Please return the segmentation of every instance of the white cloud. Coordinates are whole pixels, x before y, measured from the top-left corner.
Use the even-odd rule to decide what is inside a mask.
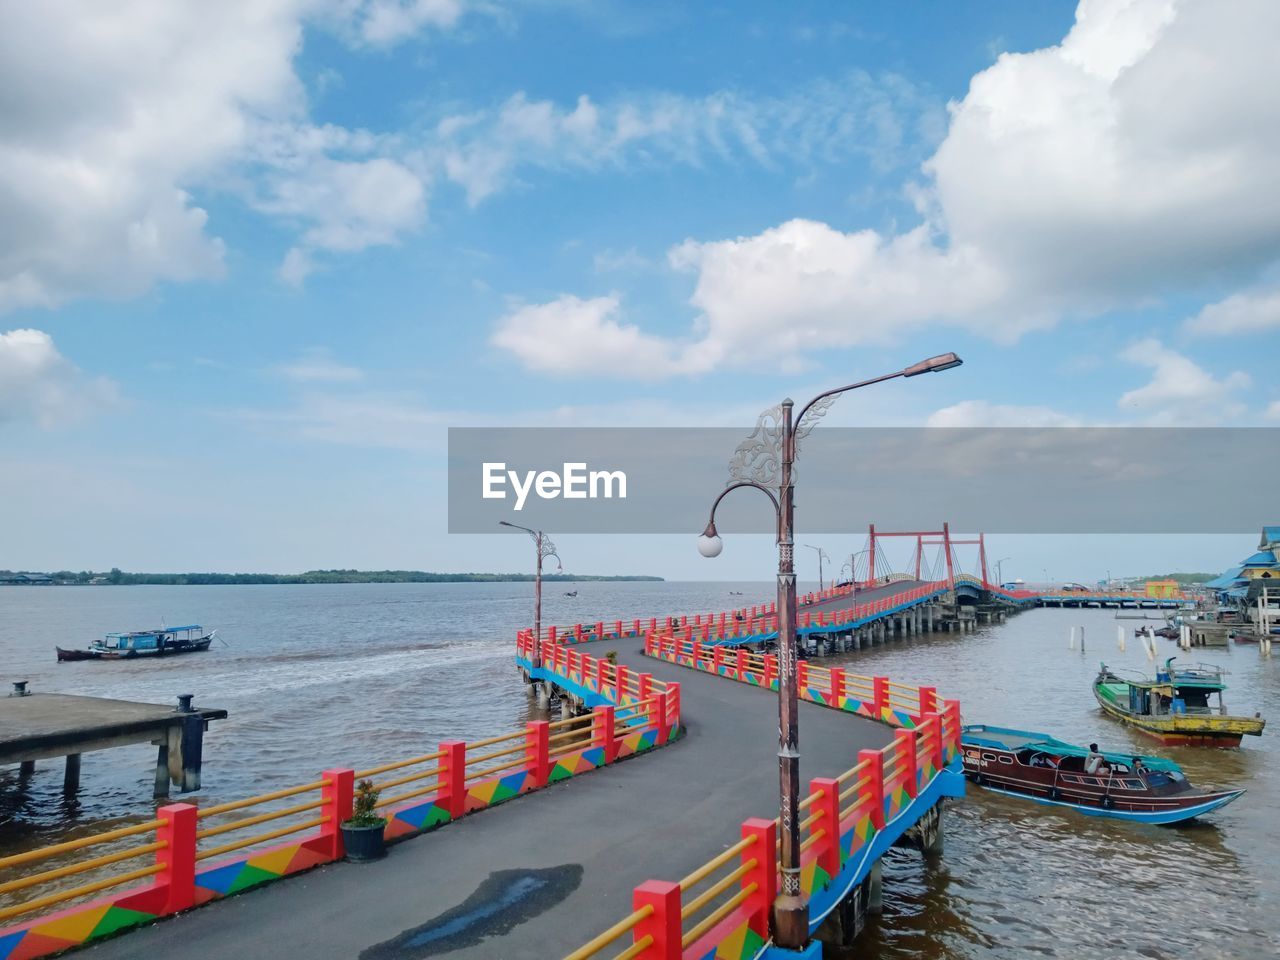
[[[1236,371],[1218,379],[1193,361],[1153,339],[1146,339],[1131,345],[1120,354],[1124,360],[1152,369],[1152,380],[1144,386],[1125,392],[1117,403],[1122,410],[1142,415],[1146,422],[1155,425],[1192,425],[1217,423],[1243,414],[1246,408],[1236,398],[1237,392],[1251,385],[1251,378],[1243,371]]]
[[[1280,421],[1280,399],[1270,403],[1266,409],[1264,415],[1267,420]]]
[[[937,410],[927,418],[925,426],[942,428],[999,427],[1067,427],[1082,426],[1082,421],[1071,415],[1065,414],[1044,406],[996,404],[980,400],[968,400]]]
[[[108,379],[87,376],[58,351],[51,337],[45,332],[32,329],[18,329],[0,334],[0,422],[31,420],[46,429],[69,424],[115,404],[118,399],[117,387]]]
[[[953,324],[1004,341],[1059,320],[1198,289],[1206,281],[1251,276],[1280,256],[1280,60],[1274,53],[1274,37],[1280,34],[1280,5],[1268,0],[1082,0],[1074,26],[1061,44],[1024,54],[1006,54],[973,78],[965,99],[951,105],[947,136],[923,168],[928,180],[912,189],[925,223],[904,233],[846,232],[808,221],[792,221],[750,237],[678,245],[672,264],[695,272],[696,342],[679,350],[688,362],[670,365],[669,373],[764,359],[794,363],[808,350],[893,339],[925,324]]]
[[[276,372],[286,379],[296,383],[350,383],[364,379],[364,372],[358,368],[340,363],[333,359],[329,351],[319,348],[314,348],[305,352],[297,360],[275,367]]]
[[[1251,333],[1280,328],[1280,286],[1270,286],[1257,288],[1230,296],[1223,300],[1206,306],[1186,323],[1187,331],[1195,335],[1218,336],[1228,336]]]
[[[464,6],[460,0],[367,0],[356,5],[350,14],[354,19],[361,38],[370,45],[389,46],[419,32],[423,27],[446,28],[454,26],[463,14]]]
[[[571,108],[517,92],[496,109],[448,116],[438,123],[430,151],[447,178],[463,187],[473,205],[511,184],[523,168],[589,170],[702,165],[746,159],[769,168],[840,162],[863,156],[881,170],[919,154],[922,142],[930,139],[940,111],[907,81],[893,75],[877,78],[856,71],[838,82],[813,82],[786,96],[750,99],[726,90],[698,98],[667,93],[630,96],[601,104],[582,94]],[[902,117],[918,118],[907,124]]]
[[[642,379],[649,379],[667,375],[678,361],[672,347],[661,339],[643,334],[636,326],[618,323],[619,301],[612,296],[584,300],[571,296],[565,296],[549,303],[518,307],[503,318],[492,337],[492,343],[515,354],[531,369],[554,374],[581,374]]]
[[[197,193],[206,188],[235,189],[242,179],[270,184],[261,205],[298,221],[308,249],[349,250],[392,241],[419,222],[423,212],[423,183],[401,163],[381,155],[387,146],[367,134],[308,123],[304,91],[294,69],[307,18],[357,25],[370,42],[385,42],[426,25],[448,26],[456,17],[451,0],[399,3],[388,0],[226,0],[210,4],[173,3],[168,0],[51,0],[0,5],[0,244],[0,311],[36,306],[50,307],[80,296],[134,297],[157,283],[219,276],[223,270],[223,243],[211,233]],[[284,275],[295,282],[303,275],[296,258]]]

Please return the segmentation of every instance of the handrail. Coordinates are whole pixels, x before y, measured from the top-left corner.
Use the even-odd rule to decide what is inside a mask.
[[[756,836],[751,836],[741,840],[699,867],[678,882],[681,889],[686,889],[700,882],[721,866],[729,862],[757,842]]]
[[[644,920],[653,915],[655,908],[651,905],[647,905],[635,911],[594,938],[586,944],[566,956],[563,960],[586,960],[627,933]]]
[[[745,887],[692,928],[682,935],[681,942],[682,949],[694,942],[726,917],[758,889],[757,884],[751,883]]]
[[[354,773],[357,779],[362,779],[405,767],[445,757],[445,751],[438,750],[432,753],[409,759],[386,764]]]
[[[86,848],[115,840],[150,832],[164,823],[159,819],[153,819],[146,822],[40,848],[0,858],[0,870],[6,869],[64,853]]]
[[[322,779],[301,786],[286,788],[237,801],[233,801],[199,809],[196,816],[201,819],[259,804],[296,795],[332,785],[329,780]]]

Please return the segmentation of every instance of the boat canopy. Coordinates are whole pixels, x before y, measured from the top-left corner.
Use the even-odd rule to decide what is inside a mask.
[[[188,631],[199,631],[203,629],[200,625],[186,625],[139,631],[112,633],[105,634],[109,638],[149,637]]]
[[[1058,756],[1088,757],[1090,753],[1088,749],[1061,741],[1047,734],[985,725],[969,725],[962,732],[964,742],[979,746],[987,746],[1005,750],[1017,750],[1030,749]],[[1181,773],[1180,767],[1171,760],[1131,753],[1122,753],[1111,751],[1100,751],[1102,757],[1108,762],[1114,764],[1131,764],[1135,756],[1140,756],[1144,766],[1151,770]]]

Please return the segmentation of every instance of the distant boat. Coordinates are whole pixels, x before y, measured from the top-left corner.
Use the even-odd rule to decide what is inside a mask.
[[[1093,686],[1096,699],[1106,714],[1170,745],[1194,745],[1238,748],[1243,735],[1260,736],[1266,723],[1258,714],[1253,717],[1226,715],[1222,702],[1222,692],[1226,689],[1221,668],[1213,665],[1199,665],[1174,669],[1171,656],[1153,679],[1123,677],[1103,664]],[[1210,701],[1215,694],[1218,698],[1215,706]]]
[[[1224,806],[1245,793],[1242,789],[1214,791],[1194,788],[1175,762],[1159,758],[1103,752],[1096,772],[1086,772],[1089,751],[1045,734],[983,725],[967,725],[962,730],[961,744],[964,774],[983,788],[1047,805],[1069,807],[1087,815],[1152,824],[1171,824],[1188,820]]]
[[[58,661],[72,661],[106,659],[128,659],[140,657],[153,657],[204,651],[209,648],[217,631],[205,632],[199,624],[179,627],[121,633],[108,633],[103,640],[94,641],[85,649],[68,650],[60,647],[56,648]]]
[[[564,596],[570,598],[576,598],[578,595],[578,590],[564,592]]]
[[[744,594],[740,591],[730,591],[729,594],[731,596],[741,596]]]

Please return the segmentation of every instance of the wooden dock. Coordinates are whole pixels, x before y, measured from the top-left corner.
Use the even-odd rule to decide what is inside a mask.
[[[83,753],[140,743],[154,743],[158,748],[154,796],[161,797],[169,795],[170,782],[182,792],[200,789],[203,735],[210,720],[227,718],[226,709],[192,707],[192,694],[179,695],[177,706],[54,693],[33,693],[25,691],[25,683],[14,683],[14,692],[0,699],[0,765],[20,764],[22,773],[30,775],[37,761],[65,757],[64,789],[71,794],[79,788],[80,760]]]

